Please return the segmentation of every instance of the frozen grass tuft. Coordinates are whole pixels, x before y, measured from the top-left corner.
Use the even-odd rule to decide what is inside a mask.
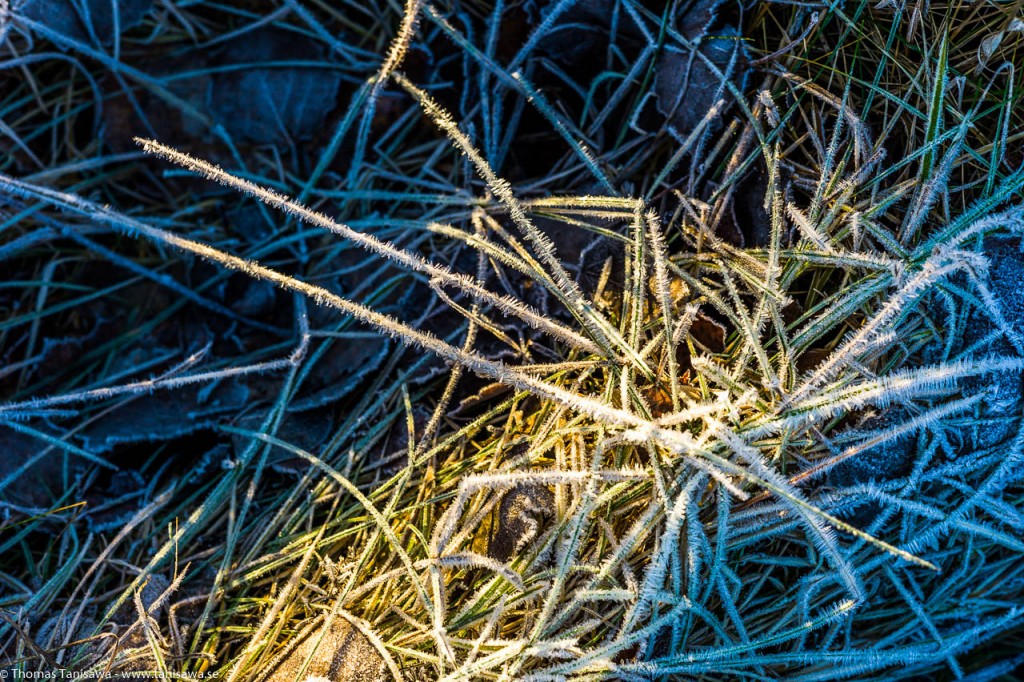
[[[129,93],[153,93],[179,114],[206,129],[215,158],[139,132],[148,176],[136,186],[109,170],[138,154],[63,161],[67,148],[43,159],[18,129],[6,134],[26,155],[0,172],[6,238],[0,256],[26,263],[20,303],[0,329],[10,354],[0,428],[25,459],[2,475],[0,634],[11,665],[27,670],[211,672],[230,680],[316,679],[354,655],[385,677],[414,680],[885,679],[1001,675],[1024,621],[1021,522],[1021,311],[992,272],[992,240],[1022,238],[1024,169],[1009,144],[1020,134],[1013,68],[992,68],[976,89],[964,75],[1003,56],[1021,32],[971,5],[924,13],[897,3],[830,8],[754,2],[739,20],[713,1],[706,17],[627,1],[552,3],[535,18],[513,3],[354,5],[343,11],[287,1],[268,22],[323,43],[350,96],[307,164],[283,116],[281,144],[234,144],[231,127],[209,121],[178,91],[122,61],[150,42],[119,42],[112,54],[16,13],[4,46],[32,77],[4,106],[19,112],[30,96],[56,98],[17,47],[35,33],[67,49],[53,61],[93,60]],[[144,312],[65,370],[37,373],[61,348],[47,320],[125,295],[117,279],[89,285],[65,264],[98,258],[178,298]],[[169,42],[255,31],[245,10],[223,27],[196,7],[168,4],[147,20]],[[200,347],[150,353],[137,367],[114,361],[126,349],[169,336],[163,323],[185,305],[217,317]],[[706,114],[688,118],[663,102],[665,73],[686,72],[713,95]],[[35,467],[58,478],[52,499],[12,495]],[[215,207],[240,205],[256,235],[229,232],[214,219]],[[189,404],[196,430],[172,420],[163,401]],[[974,60],[961,18],[989,32]],[[201,459],[178,452],[201,432],[211,445]],[[353,48],[331,38],[336,26],[362,27]],[[123,208],[152,193],[166,210]],[[558,46],[577,29],[579,52]],[[95,194],[107,186],[120,209]],[[740,27],[751,40],[726,41]]]

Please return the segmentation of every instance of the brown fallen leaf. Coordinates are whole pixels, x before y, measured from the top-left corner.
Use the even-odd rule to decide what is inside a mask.
[[[448,417],[460,417],[472,413],[479,407],[488,405],[511,392],[511,388],[501,383],[493,382],[482,387],[479,391],[474,394],[461,399],[456,407],[449,411]]]
[[[336,682],[387,682],[393,679],[386,662],[367,637],[342,617],[337,617],[326,627],[316,627],[276,666],[265,682],[292,682],[314,678],[321,678]]]
[[[721,353],[725,351],[726,336],[727,336],[725,327],[708,317],[699,312],[690,328],[690,334],[693,339],[713,353]]]
[[[522,485],[511,490],[504,495],[491,519],[490,530],[487,546],[488,555],[501,562],[507,562],[539,535],[544,518],[552,516],[554,508],[554,493],[545,485]]]
[[[802,374],[811,371],[823,362],[830,354],[830,350],[823,348],[810,348],[799,355],[796,360],[796,369]]]

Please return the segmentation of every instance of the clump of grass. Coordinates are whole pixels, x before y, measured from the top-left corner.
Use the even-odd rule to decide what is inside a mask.
[[[975,414],[985,395],[965,392],[966,379],[1024,370],[1018,334],[987,282],[981,238],[998,231],[1020,236],[1024,212],[1012,202],[1023,181],[1002,155],[978,155],[975,136],[992,112],[988,89],[948,123],[949,38],[926,63],[923,111],[905,100],[893,117],[877,113],[876,92],[851,64],[837,93],[822,76],[806,81],[787,69],[850,31],[899,30],[902,14],[887,19],[867,8],[810,22],[808,12],[759,6],[752,32],[788,19],[801,40],[772,47],[765,85],[749,98],[732,86],[734,141],[710,146],[704,130],[727,110],[719,104],[687,139],[688,179],[672,171],[684,159],[661,134],[596,144],[530,82],[495,59],[500,4],[494,10],[483,50],[455,25],[469,16],[410,1],[380,69],[357,90],[322,159],[356,131],[344,191],[312,190],[325,162],[295,200],[263,183],[146,139],[142,149],[283,210],[315,253],[332,253],[309,228],[324,230],[413,274],[390,281],[432,292],[421,319],[399,318],[385,288],[356,296],[315,282],[319,271],[264,263],[160,224],[30,180],[0,176],[0,187],[21,210],[51,218],[64,230],[110,229],[271,282],[295,295],[293,341],[268,358],[198,369],[204,353],[193,354],[159,378],[13,401],[0,408],[4,422],[74,456],[92,457],[63,435],[49,436],[38,420],[74,418],[92,402],[273,371],[286,377],[257,429],[219,423],[214,429],[245,444],[223,473],[195,489],[181,476],[138,512],[86,570],[73,519],[59,552],[74,559],[19,604],[22,617],[57,609],[73,620],[96,619],[86,647],[52,634],[46,643],[8,625],[21,647],[20,666],[56,664],[95,671],[131,663],[164,670],[213,671],[230,680],[267,679],[298,633],[342,618],[364,633],[395,676],[429,679],[871,678],[964,673],[990,662],[973,656],[978,646],[1021,626],[1017,470],[1024,431],[998,446],[966,452],[955,430],[986,424]],[[504,104],[465,105],[460,122],[413,76],[401,72],[419,33],[454,41],[466,84],[500,83],[505,96],[530,103],[568,147],[542,186],[522,189],[497,172]],[[403,344],[323,446],[310,452],[277,433],[324,349],[310,320],[325,311],[380,332]],[[416,156],[370,142],[375,109],[402,91],[415,103],[399,128],[432,140],[431,158],[449,157],[449,193],[431,204],[419,190],[441,184],[428,176],[401,177]],[[304,205],[309,198],[344,198],[347,212],[384,200],[432,245],[425,255],[405,234],[382,235]],[[751,168],[765,173],[763,242],[741,248],[722,238]],[[609,246],[595,282],[551,243],[570,229],[601,236]],[[626,1],[614,8],[647,28],[643,53],[652,66],[661,40],[680,40],[668,20]],[[508,390],[461,423],[451,404],[475,374]],[[984,320],[1007,350],[987,355],[961,343],[964,319]],[[842,472],[867,452],[884,452],[894,469],[882,480]],[[268,462],[280,452],[309,464],[295,484],[274,485]],[[572,4],[559,2],[508,63],[519,66]],[[439,392],[414,382],[433,354],[454,368]],[[99,628],[129,602],[135,624],[109,648]],[[101,613],[85,613],[103,571],[131,571],[110,585]],[[917,114],[901,159],[883,153],[904,118]],[[632,101],[625,120],[639,120],[644,91],[626,80],[614,101]],[[899,73],[904,57],[887,48],[865,60]],[[976,178],[979,157],[992,181],[953,185],[957,173]],[[173,579],[148,600],[142,588],[168,571]],[[200,590],[159,614],[192,581]],[[903,417],[867,427],[874,411]],[[636,174],[649,184],[625,190]],[[612,106],[595,118],[620,118]],[[213,536],[210,549],[189,547]]]

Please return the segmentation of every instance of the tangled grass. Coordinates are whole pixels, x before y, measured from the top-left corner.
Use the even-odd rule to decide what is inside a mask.
[[[987,274],[990,235],[1019,238],[1024,222],[1019,196],[1024,172],[1010,152],[1020,137],[1013,67],[998,67],[976,90],[963,74],[1013,53],[1017,32],[973,6],[809,8],[756,4],[743,19],[763,55],[720,57],[690,48],[716,36],[684,34],[686,14],[610,2],[625,38],[607,47],[609,67],[556,102],[531,81],[545,68],[530,56],[574,14],[602,3],[554,2],[508,58],[498,59],[503,4],[469,3],[459,11],[409,0],[373,73],[358,88],[308,175],[230,171],[156,141],[139,139],[142,151],[258,200],[293,255],[258,246],[238,255],[216,230],[190,228],[191,207],[167,219],[110,208],[80,187],[54,188],[51,176],[0,179],[19,237],[0,248],[16,254],[52,230],[128,269],[127,259],[91,239],[116,232],[122,251],[135,239],[151,246],[133,272],[157,280],[193,305],[249,325],[243,315],[162,274],[159,263],[186,253],[293,293],[284,339],[227,360],[209,345],[149,379],[70,385],[46,398],[37,384],[0,406],[3,424],[93,468],[112,465],[72,438],[113,401],[276,373],[284,376],[256,421],[224,420],[209,428],[242,445],[207,479],[149,469],[157,483],[116,533],[82,533],[66,506],[39,513],[10,504],[1,553],[31,558],[4,561],[4,584],[15,586],[1,630],[20,667],[213,673],[228,680],[278,680],[301,639],[344,622],[368,641],[386,674],[404,679],[898,679],[925,676],[991,680],[1009,670],[1023,619],[1020,403],[999,414],[983,384],[1024,372],[1020,327]],[[308,450],[281,433],[336,340],[356,344],[367,328],[401,342],[378,373],[348,403],[326,442]],[[645,132],[643,112],[675,48],[719,77],[713,105],[686,129],[673,111],[655,132]],[[501,167],[525,177],[532,162],[505,134],[541,121],[565,147],[539,183],[503,180]],[[427,78],[416,78],[410,55],[439,43],[456,47]],[[357,263],[364,286],[322,284],[340,254]],[[462,96],[430,92],[453,64],[461,70]],[[743,90],[739,59],[761,62],[764,82]],[[303,463],[295,480],[279,480],[271,464],[282,455]],[[344,143],[350,160],[345,174],[327,171]],[[316,20],[296,3],[284,3],[318,35]],[[421,293],[413,307],[394,304],[405,288]],[[15,574],[19,563],[33,564],[34,583]],[[464,31],[484,16],[489,36]],[[63,530],[50,544],[39,538],[54,524]],[[393,127],[375,133],[381,109]],[[10,486],[37,458],[0,482]],[[368,269],[355,247],[380,260]],[[552,63],[546,78],[570,78]],[[344,189],[322,189],[325,174]]]

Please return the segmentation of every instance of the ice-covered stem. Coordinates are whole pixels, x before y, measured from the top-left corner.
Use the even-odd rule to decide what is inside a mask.
[[[646,216],[648,227],[647,233],[650,240],[654,263],[655,281],[665,329],[665,352],[668,363],[672,404],[674,412],[678,412],[680,408],[680,389],[676,356],[676,345],[673,338],[673,306],[667,265],[668,255],[660,221],[654,212],[648,212]]]
[[[449,268],[432,263],[423,258],[370,235],[359,232],[320,213],[312,210],[279,193],[234,176],[214,165],[151,140],[136,138],[136,142],[148,153],[159,156],[211,180],[237,190],[290,214],[297,218],[354,242],[367,250],[399,263],[409,269],[455,287],[494,306],[504,314],[517,317],[531,326],[579,349],[604,356],[603,350],[591,341],[571,329],[549,319],[529,306],[508,296],[500,296],[489,291],[464,274],[453,272]]]
[[[393,78],[414,97],[437,127],[441,129],[470,161],[495,195],[507,209],[512,221],[536,251],[539,258],[548,268],[555,287],[553,291],[582,323],[600,345],[608,349],[615,347],[648,376],[652,376],[651,370],[611,324],[603,317],[585,297],[575,281],[568,273],[558,258],[551,240],[528,220],[522,205],[515,196],[509,183],[498,176],[449,114],[426,93],[398,73]],[[511,244],[527,262],[533,262],[533,257],[516,243]]]

